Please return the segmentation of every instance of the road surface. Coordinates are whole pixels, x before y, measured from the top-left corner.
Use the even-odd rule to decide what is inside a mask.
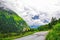
[[[48,33],[48,31],[44,31],[42,32],[38,32],[28,36],[16,39],[14,40],[45,40],[46,36]]]

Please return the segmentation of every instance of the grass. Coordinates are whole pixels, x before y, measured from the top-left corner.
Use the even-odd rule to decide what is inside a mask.
[[[10,37],[14,39],[19,38],[30,35],[34,33],[35,32],[28,31],[30,32],[26,32],[16,36]]]
[[[0,38],[0,40],[12,40],[14,39],[8,38]]]
[[[0,34],[0,37],[2,37],[2,38],[0,38],[0,40],[14,40],[14,39],[21,38],[21,37],[27,36],[37,32],[40,32],[41,30],[40,31],[36,29],[32,29],[29,31],[22,33],[16,35],[16,34],[13,33],[10,36],[8,33],[7,37],[3,38],[2,36],[5,36],[3,34]],[[46,30],[42,30],[42,31],[46,31],[48,29],[46,28]],[[42,28],[43,29],[43,27]],[[2,36],[1,35],[2,35]]]
[[[3,38],[4,37],[0,38],[0,40],[13,40],[17,38],[19,38],[30,35],[36,32],[36,31],[33,32],[29,31],[28,32],[22,33],[18,35],[13,36],[12,34],[12,36]],[[0,35],[1,35],[1,34],[0,33]]]
[[[46,40],[60,40],[60,24],[56,24],[52,30],[51,29],[46,38]]]

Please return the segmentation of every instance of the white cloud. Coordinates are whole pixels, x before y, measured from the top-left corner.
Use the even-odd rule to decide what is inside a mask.
[[[5,2],[4,4],[5,4],[7,7],[13,10],[19,15],[24,18],[25,21],[26,20],[29,25],[32,25],[32,24],[44,24],[42,21],[43,21],[44,19],[46,19],[50,21],[51,17],[56,17],[59,18],[60,16],[59,14],[60,14],[60,11],[59,11],[60,10],[60,0],[3,0]],[[40,18],[39,20],[32,20],[31,17],[35,15],[39,15]],[[59,13],[55,11],[59,11]],[[41,14],[43,14],[42,16]],[[45,14],[47,14],[45,15]],[[58,14],[57,13],[58,13]]]

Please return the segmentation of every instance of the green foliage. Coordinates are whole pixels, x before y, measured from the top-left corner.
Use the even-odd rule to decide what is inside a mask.
[[[47,23],[46,25],[43,25],[39,27],[38,28],[39,31],[45,31],[49,30]]]
[[[30,29],[26,22],[14,12],[10,10],[8,11],[9,10],[0,9],[0,35],[1,33],[0,38],[10,37],[8,36],[14,36],[22,33],[29,30]],[[15,33],[15,35],[12,34]],[[3,34],[3,35],[2,36],[2,34]]]
[[[60,24],[56,24],[53,29],[49,32],[46,38],[46,40],[60,40]]]
[[[59,23],[60,23],[60,18],[56,21]]]
[[[49,24],[45,25],[43,25],[39,27],[38,28],[39,31],[43,31],[50,30],[50,31],[47,36],[46,39],[47,40],[60,40],[60,17],[57,21],[57,19],[52,17],[51,22]]]
[[[0,40],[12,40],[14,39],[6,38],[0,38]]]
[[[32,28],[28,31],[34,32],[38,32],[39,30],[36,28]]]
[[[52,17],[51,21],[48,25],[49,29],[53,28],[53,25],[57,24],[57,19]]]
[[[43,25],[39,27],[38,28],[39,31],[46,31],[52,29],[54,25],[58,23],[57,19],[52,17],[51,22],[49,24]]]

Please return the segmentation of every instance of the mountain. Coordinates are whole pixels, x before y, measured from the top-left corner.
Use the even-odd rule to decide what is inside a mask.
[[[39,25],[45,24],[49,22],[48,20],[50,19],[46,16],[48,14],[44,12],[41,12],[34,8],[26,5],[23,5],[23,2],[22,5],[20,6],[20,8],[16,4],[18,4],[17,2],[15,3],[15,0],[14,0],[14,2],[12,1],[11,2],[7,0],[5,1],[5,0],[1,1],[2,6],[6,9],[8,8],[14,11],[15,12],[20,16],[28,23],[29,26],[36,25],[38,24]],[[44,22],[44,20],[47,20]],[[14,4],[12,5],[12,4]],[[8,5],[10,5],[8,6]],[[8,7],[6,8],[6,7]],[[22,5],[23,5],[23,6]],[[48,22],[47,22],[48,21]],[[36,23],[36,24],[35,24]]]
[[[29,27],[25,21],[13,11],[11,10],[7,10],[2,7],[0,7],[0,33],[20,33],[24,31],[28,31],[29,29]],[[8,9],[8,8],[7,7],[7,9]]]
[[[27,22],[29,26],[36,25],[38,24],[39,25],[37,26],[46,24],[50,22],[52,17],[60,18],[60,11],[58,10],[51,12],[50,11],[53,11],[51,10],[49,11],[49,10],[46,11],[42,9],[43,10],[39,9],[38,9],[30,5],[24,4],[25,3],[21,0],[22,1],[18,0],[14,0],[12,1],[6,0],[2,0],[4,1],[1,0],[0,2],[2,2],[3,5],[2,6],[6,7],[14,11],[15,12]],[[50,9],[50,7],[48,8]],[[5,7],[5,9],[6,9],[6,8]]]

